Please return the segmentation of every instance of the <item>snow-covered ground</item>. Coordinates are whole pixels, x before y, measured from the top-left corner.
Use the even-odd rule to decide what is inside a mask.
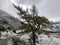
[[[60,45],[60,39],[55,37],[49,37],[46,35],[42,34],[38,36],[39,42],[40,45]]]
[[[38,40],[39,44],[35,43],[38,45],[60,45],[60,38],[57,38],[52,35],[51,37],[46,36],[48,35],[41,34],[39,35],[38,36]],[[14,36],[19,37],[21,38],[19,39],[22,39],[26,41],[27,42],[29,38],[29,33],[28,35],[26,34],[25,34],[21,36],[17,36],[17,34],[16,34],[11,31],[7,32],[9,33],[5,32],[0,32],[2,33],[2,37],[1,35],[0,39],[3,39]],[[13,44],[12,40],[10,40],[6,43],[8,43],[8,45],[13,45]],[[17,30],[17,32],[18,32],[18,31]]]
[[[60,45],[60,39],[53,37],[49,37],[46,35],[42,34],[38,36],[38,40],[39,44],[37,43],[35,44],[40,45]],[[25,39],[26,42],[29,37],[28,36],[28,35],[24,35],[20,38]],[[13,45],[12,40],[9,40],[8,43],[8,45]]]
[[[5,32],[1,32],[1,36],[0,39],[7,39],[8,37],[17,36],[17,34],[12,32],[13,31],[9,31],[7,32],[6,30]]]

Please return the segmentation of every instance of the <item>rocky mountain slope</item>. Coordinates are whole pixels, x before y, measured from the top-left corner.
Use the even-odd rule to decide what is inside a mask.
[[[11,30],[15,29],[13,28],[18,29],[20,25],[20,21],[6,12],[2,10],[0,10],[0,31],[3,30],[3,31],[7,29],[11,29],[9,30],[13,29]]]

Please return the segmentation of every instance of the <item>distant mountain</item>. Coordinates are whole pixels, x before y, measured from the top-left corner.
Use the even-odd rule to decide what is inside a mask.
[[[58,22],[54,22],[53,25],[55,28],[53,29],[59,33],[60,33],[60,21],[56,21]]]
[[[0,10],[0,31],[6,29],[11,29],[9,30],[18,29],[20,25],[20,21],[6,12],[2,10]]]

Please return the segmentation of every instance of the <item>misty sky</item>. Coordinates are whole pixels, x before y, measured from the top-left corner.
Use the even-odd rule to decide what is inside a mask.
[[[13,0],[19,4],[21,4],[30,5],[35,4],[38,10],[39,14],[39,15],[43,16],[42,15],[46,17],[50,20],[55,21],[60,21],[60,0],[28,0],[30,1],[26,0],[17,0],[19,1],[15,0]],[[14,16],[18,15],[17,14],[16,15],[17,11],[13,6],[14,5],[12,5],[10,0],[0,0],[0,9],[1,9],[9,13]]]

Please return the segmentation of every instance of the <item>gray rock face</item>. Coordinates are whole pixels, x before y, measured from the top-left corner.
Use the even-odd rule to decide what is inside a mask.
[[[20,21],[6,12],[2,10],[0,10],[0,31],[4,30],[3,31],[5,30],[3,29],[7,30],[6,29],[14,30],[12,29],[18,29],[20,25]]]

